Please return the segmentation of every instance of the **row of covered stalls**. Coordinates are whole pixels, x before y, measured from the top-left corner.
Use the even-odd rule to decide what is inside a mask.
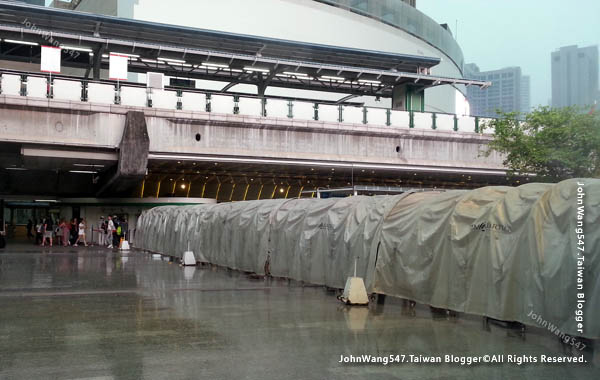
[[[600,179],[573,179],[554,184],[531,183],[517,187],[486,187],[469,191],[419,192],[388,196],[357,196],[344,198],[263,200],[192,206],[162,206],[144,212],[137,222],[134,243],[139,248],[179,257],[190,247],[198,260],[239,270],[287,278],[342,289],[347,277],[353,275],[356,262],[357,275],[364,278],[368,292],[395,296],[440,308],[535,326],[538,322],[531,318],[532,313],[558,326],[563,333],[595,339],[600,338]],[[575,319],[581,297],[580,292],[585,297],[579,322]],[[584,326],[583,333],[578,325],[582,320]]]

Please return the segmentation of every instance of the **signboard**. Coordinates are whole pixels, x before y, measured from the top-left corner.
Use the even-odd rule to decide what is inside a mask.
[[[61,63],[61,48],[49,46],[41,46],[41,71],[51,73],[60,73]]]
[[[128,61],[129,57],[125,55],[111,53],[109,57],[109,79],[114,80],[127,80],[128,72]]]

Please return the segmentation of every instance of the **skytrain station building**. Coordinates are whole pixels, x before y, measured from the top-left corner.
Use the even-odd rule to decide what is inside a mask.
[[[464,359],[493,354],[526,357],[580,355],[590,365],[553,367],[534,362],[534,376],[589,376],[598,371],[600,359],[593,345],[599,334],[595,298],[588,301],[587,330],[580,334],[570,312],[577,300],[564,290],[576,289],[576,276],[566,277],[576,263],[563,244],[580,185],[574,180],[556,184],[529,184],[529,176],[509,177],[500,154],[481,155],[494,132],[484,128],[489,119],[471,116],[466,96],[468,87],[488,88],[492,83],[465,78],[463,53],[447,24],[439,24],[416,8],[415,0],[270,0],[252,1],[56,0],[50,3],[0,0],[0,226],[4,247],[0,253],[0,378],[332,378],[399,377],[405,364],[366,366],[362,354],[378,358],[443,358],[456,353]],[[360,279],[369,306],[352,306],[351,279]],[[439,375],[463,379],[464,368],[450,360]],[[600,183],[591,179],[585,188],[592,206],[600,199]],[[67,246],[34,246],[49,233]],[[559,342],[543,328],[543,321],[555,323],[562,334]],[[422,379],[432,369],[411,360],[408,364]],[[471,367],[478,379],[499,367]],[[520,367],[501,363],[505,375],[516,376]],[[600,220],[596,210],[585,215],[588,226]],[[117,236],[113,248],[107,248],[106,236]],[[586,293],[592,298],[598,290],[595,284]],[[64,229],[75,231],[73,243]],[[600,241],[590,239],[592,251]]]

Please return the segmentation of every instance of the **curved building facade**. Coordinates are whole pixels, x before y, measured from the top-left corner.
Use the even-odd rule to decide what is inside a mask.
[[[262,0],[258,1],[228,0],[193,2],[185,0],[158,1],[154,0],[109,0],[105,1],[81,0],[75,10],[130,18],[147,21],[243,34],[320,44],[440,58],[442,62],[432,69],[432,75],[457,78],[462,78],[463,55],[460,48],[449,31],[415,8],[400,0]],[[464,87],[446,85],[425,90],[425,111],[454,113],[464,113]],[[272,94],[284,95],[281,90],[271,89]]]

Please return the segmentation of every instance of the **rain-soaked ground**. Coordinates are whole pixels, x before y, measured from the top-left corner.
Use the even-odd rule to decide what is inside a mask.
[[[183,268],[176,264],[139,251],[123,254],[99,247],[44,248],[22,244],[0,249],[0,379],[367,379],[508,379],[513,378],[600,379],[600,348],[583,350],[585,364],[506,363],[510,354],[514,358],[570,355],[570,351],[549,333],[534,329],[525,334],[493,324],[484,324],[479,317],[460,315],[456,317],[441,316],[420,305],[413,309],[403,300],[387,298],[385,304],[350,308],[343,305],[325,289],[282,280],[253,279],[242,273],[214,267]],[[445,355],[470,356],[504,354],[504,363],[466,365],[454,364],[406,363],[411,355],[440,356],[445,361]],[[340,364],[340,356],[359,356],[365,354],[405,359],[403,364]]]

